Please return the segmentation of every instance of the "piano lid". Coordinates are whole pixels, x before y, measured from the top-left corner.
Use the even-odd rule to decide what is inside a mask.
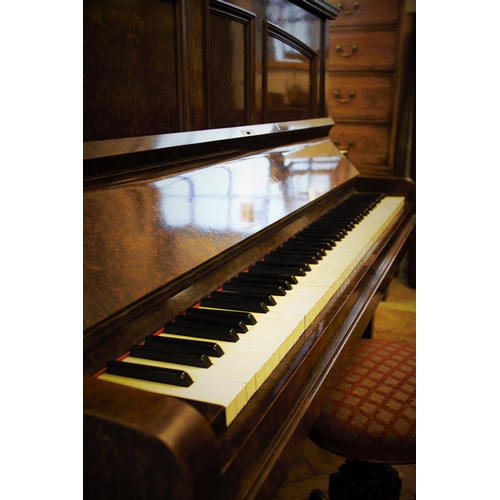
[[[333,126],[334,122],[329,118],[312,119],[275,123],[251,125],[236,127],[203,130],[168,134],[95,141],[84,142],[83,148],[84,160],[95,159],[105,157],[107,158],[124,154],[166,149],[171,149],[181,146],[194,146],[237,139],[252,137],[264,137],[272,134],[276,135],[288,132],[302,132],[310,130]]]
[[[208,141],[259,136],[261,145],[267,144],[270,136],[284,132],[316,129],[321,131],[319,137],[282,144],[268,149],[259,149],[238,157],[215,162],[208,166],[172,172],[167,167],[154,176],[135,177],[127,182],[113,182],[98,189],[88,189],[84,193],[84,330],[117,313],[136,301],[211,259],[323,196],[357,175],[357,171],[324,133],[334,124],[329,118],[288,123],[184,133],[158,137],[140,138],[89,144],[85,149],[89,157],[135,152],[130,141],[134,141],[141,151],[148,147],[165,149],[183,146],[186,138],[189,144],[204,144],[209,148]]]

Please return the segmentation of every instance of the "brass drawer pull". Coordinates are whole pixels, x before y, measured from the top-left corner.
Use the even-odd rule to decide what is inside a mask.
[[[350,57],[354,55],[354,54],[358,49],[357,45],[352,45],[351,52],[349,53],[344,53],[342,48],[340,45],[336,45],[335,51],[344,57]]]
[[[357,9],[361,7],[360,6],[359,2],[355,2],[353,6],[353,10],[351,11],[343,11],[343,5],[340,3],[337,4],[338,8],[341,10],[344,15],[350,15],[354,14]]]
[[[349,140],[347,144],[348,145],[344,147],[340,146],[338,141],[334,140],[333,141],[333,142],[338,148],[342,154],[346,154],[349,152],[349,148],[353,146],[355,144],[353,140]]]
[[[333,96],[341,103],[348,103],[356,96],[356,92],[352,90],[349,93],[349,97],[347,98],[342,98],[341,95],[340,91],[336,90],[333,92]]]

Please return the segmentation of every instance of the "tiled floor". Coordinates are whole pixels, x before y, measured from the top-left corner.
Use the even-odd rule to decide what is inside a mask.
[[[327,495],[328,487],[329,474],[336,471],[345,460],[341,457],[333,455],[323,450],[307,439],[292,467],[287,478],[276,495],[276,500],[307,500],[311,491],[315,489],[321,489]],[[376,312],[373,323],[373,338],[392,339],[416,346],[416,290],[406,286],[406,276],[402,275],[392,282],[386,295],[385,300],[381,302]],[[414,500],[416,496],[416,465],[395,466],[402,481],[402,488],[400,500]]]

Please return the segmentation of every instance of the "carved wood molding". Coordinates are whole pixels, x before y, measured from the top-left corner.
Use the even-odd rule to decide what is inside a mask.
[[[256,14],[221,0],[209,0],[208,7],[208,13],[214,15],[220,16],[243,25],[244,27],[244,53],[242,57],[244,60],[245,82],[245,88],[244,92],[245,98],[245,120],[247,124],[251,124],[255,122],[254,115],[255,117],[255,22]],[[212,115],[210,107],[210,97],[208,100],[208,113],[210,126],[212,126],[211,119]],[[210,47],[210,25],[208,22],[207,39],[207,47]],[[213,91],[209,80],[207,80],[208,95],[210,96]],[[208,49],[207,54],[209,58],[210,51]]]
[[[320,17],[323,17],[329,20],[337,19],[336,18],[341,11],[335,6],[331,5],[328,1],[322,0],[290,0],[291,2]]]
[[[310,93],[309,106],[311,116],[316,116],[317,112],[318,71],[319,67],[319,54],[306,44],[289,33],[269,21],[264,21],[264,27],[263,31],[264,41],[263,45],[262,102],[264,121],[266,120],[268,109],[266,98],[268,86],[268,71],[270,66],[268,50],[268,41],[269,37],[276,39],[294,49],[306,58],[309,62]]]

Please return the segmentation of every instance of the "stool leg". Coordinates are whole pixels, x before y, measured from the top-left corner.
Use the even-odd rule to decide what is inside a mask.
[[[401,489],[401,480],[396,470],[389,465],[370,463],[354,460],[346,460],[345,464],[340,467],[338,472],[330,475],[329,486],[329,499],[342,500],[399,500]]]
[[[372,319],[367,326],[362,336],[363,339],[369,339],[373,338],[373,319]]]
[[[321,490],[317,489],[316,489],[311,492],[311,493],[308,500],[328,500],[328,498]]]

